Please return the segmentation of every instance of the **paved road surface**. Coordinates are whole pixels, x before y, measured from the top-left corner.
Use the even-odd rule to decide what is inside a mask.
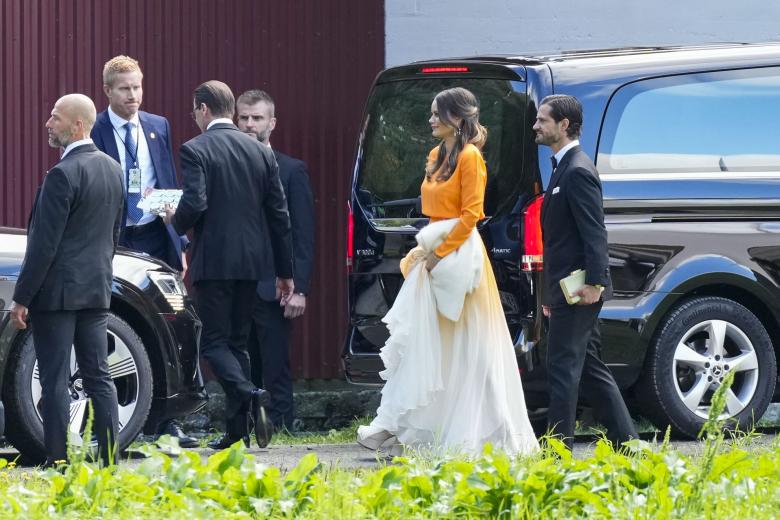
[[[365,449],[356,444],[338,444],[320,445],[275,445],[265,449],[260,449],[255,446],[247,450],[261,461],[280,468],[283,472],[293,468],[304,455],[315,452],[322,463],[326,465],[337,465],[342,468],[372,468],[385,464],[391,459],[378,457],[375,453]],[[595,443],[592,438],[580,437],[575,444],[574,455],[579,458],[585,457],[592,453]],[[681,452],[690,455],[699,454],[703,448],[703,443],[698,441],[674,441],[673,445]],[[778,434],[774,431],[766,431],[749,442],[749,446],[755,448],[765,447],[774,443]],[[13,460],[19,455],[15,450],[9,448],[0,450],[0,457]],[[213,449],[195,449],[205,458],[214,453]],[[137,458],[128,460],[122,464],[137,465],[142,460]]]

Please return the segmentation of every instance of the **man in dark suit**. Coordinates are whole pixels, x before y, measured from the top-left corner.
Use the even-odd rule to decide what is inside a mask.
[[[136,59],[125,56],[116,56],[104,64],[103,75],[104,90],[109,102],[109,107],[98,115],[91,136],[97,147],[120,163],[125,176],[126,212],[120,237],[120,246],[140,251],[162,260],[175,269],[182,271],[186,270],[186,257],[181,252],[189,243],[186,236],[178,236],[171,226],[166,226],[160,217],[137,208],[140,198],[155,189],[176,189],[178,185],[172,151],[170,126],[166,118],[138,110],[143,100],[142,72]],[[195,438],[185,435],[177,421],[167,420],[158,425],[158,433],[175,436],[182,447],[196,447],[200,444]]]
[[[607,427],[609,439],[618,444],[637,437],[637,432],[612,374],[600,358],[601,343],[598,318],[604,299],[612,295],[609,271],[607,233],[604,223],[601,183],[595,165],[580,147],[578,139],[582,123],[582,106],[573,96],[553,95],[542,100],[533,129],[536,133],[536,142],[550,147],[553,151],[553,173],[543,201],[541,216],[544,245],[544,312],[549,319],[547,366],[550,395],[548,422],[551,433],[562,438],[570,450],[573,444],[576,409],[580,391],[593,409],[595,418]],[[568,305],[559,282],[579,268],[586,272],[585,284],[578,292],[580,299],[576,305]]]
[[[274,157],[270,149],[237,129],[232,120],[235,108],[234,97],[228,86],[218,81],[207,81],[194,90],[193,117],[203,133],[182,145],[180,153],[183,175],[183,195],[175,212],[168,210],[165,219],[181,234],[194,227],[190,275],[194,283],[198,311],[203,323],[201,350],[226,392],[227,430],[225,436],[209,444],[211,448],[221,449],[241,439],[248,444],[248,414],[253,424],[258,445],[264,447],[269,442],[272,432],[265,410],[270,400],[269,393],[252,385],[247,344],[254,297],[258,281],[275,269],[282,303],[286,305],[293,294],[290,223],[286,202]]]
[[[295,292],[286,305],[281,307],[275,285],[274,271],[268,270],[258,284],[253,319],[253,328],[249,343],[252,379],[257,386],[262,386],[271,393],[271,403],[268,410],[270,418],[276,429],[293,430],[294,408],[289,346],[291,327],[291,320],[304,314],[309,290],[314,247],[314,204],[305,163],[273,149],[279,168],[279,175],[287,199],[292,229]],[[252,136],[265,145],[270,146],[270,136],[276,125],[274,100],[263,90],[251,90],[243,93],[237,100],[237,125],[240,130]]]
[[[95,119],[95,106],[89,98],[80,94],[71,94],[58,99],[46,124],[50,146],[65,149],[62,158],[46,175],[37,193],[29,222],[28,240],[24,261],[15,287],[11,317],[16,328],[25,330],[28,308],[39,371],[42,394],[41,402],[47,465],[67,460],[67,438],[70,396],[68,391],[71,346],[75,347],[76,359],[86,392],[90,397],[94,412],[93,430],[97,436],[100,461],[105,464],[117,463],[116,434],[118,430],[117,394],[107,364],[107,319],[112,283],[112,260],[118,240],[123,210],[122,172],[118,164],[96,148],[88,136]]]

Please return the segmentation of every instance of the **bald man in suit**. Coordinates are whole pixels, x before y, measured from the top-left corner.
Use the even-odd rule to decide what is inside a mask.
[[[97,436],[99,459],[105,465],[117,463],[118,410],[116,390],[108,369],[107,356],[107,320],[113,276],[112,261],[119,237],[124,197],[121,168],[117,162],[96,148],[89,136],[96,117],[96,111],[92,100],[82,94],[69,94],[57,101],[46,124],[50,146],[65,149],[60,161],[48,171],[37,193],[29,222],[26,253],[14,292],[11,319],[17,329],[26,329],[29,311],[42,391],[41,407],[46,453],[46,464],[52,466],[67,459],[67,438],[70,396],[68,392],[71,347],[75,349],[76,358],[84,385],[94,410],[93,430]]]

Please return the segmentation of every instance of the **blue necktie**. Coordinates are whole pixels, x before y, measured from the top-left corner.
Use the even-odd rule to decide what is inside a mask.
[[[552,166],[553,173],[556,169],[558,164],[558,162],[555,156],[554,155],[550,157]]]
[[[125,151],[125,165],[126,185],[128,189],[127,196],[127,214],[130,225],[135,225],[143,216],[143,211],[136,206],[141,199],[141,193],[130,193],[129,188],[130,178],[129,171],[133,168],[137,168],[137,144],[133,135],[133,131],[134,123],[129,122],[125,124],[125,137],[124,141]]]

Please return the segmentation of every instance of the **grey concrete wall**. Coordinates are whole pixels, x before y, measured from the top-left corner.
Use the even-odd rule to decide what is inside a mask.
[[[421,59],[493,53],[520,53],[625,46],[691,44],[730,41],[758,42],[780,40],[780,3],[776,0],[745,0],[738,2],[726,0],[656,0],[652,2],[639,2],[628,0],[560,0],[556,2],[534,2],[527,0],[385,0],[386,67]]]

